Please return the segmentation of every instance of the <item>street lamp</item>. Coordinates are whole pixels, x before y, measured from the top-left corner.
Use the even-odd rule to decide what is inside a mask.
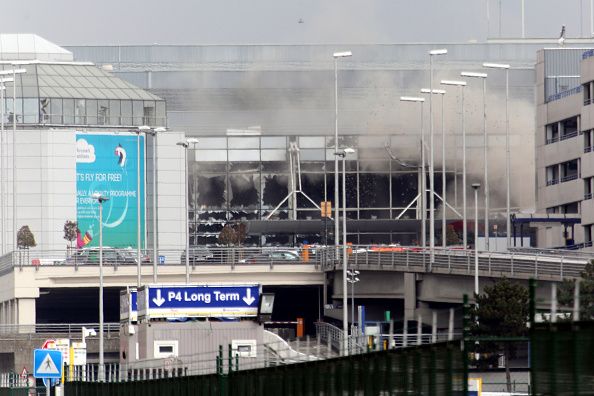
[[[186,138],[186,140],[175,143],[184,148],[185,179],[185,231],[186,235],[185,240],[185,248],[186,284],[189,284],[190,277],[189,272],[189,223],[188,219],[189,213],[188,211],[189,207],[189,178],[188,169],[187,152],[190,145],[191,144],[195,145],[199,140],[195,138]]]
[[[342,217],[343,237],[342,251],[343,261],[343,330],[345,338],[348,334],[348,318],[347,311],[348,307],[347,294],[348,293],[347,286],[347,269],[348,265],[347,246],[346,214],[346,155],[355,153],[354,148],[346,148],[340,152],[335,152],[335,158],[342,157],[342,201],[343,219]],[[338,216],[334,222],[338,223]],[[343,347],[346,349],[346,343]]]
[[[430,181],[430,252],[430,269],[433,266],[435,257],[434,258],[435,236],[435,231],[434,196],[435,192],[434,185],[434,146],[433,142],[434,138],[433,119],[433,114],[432,99],[433,95],[429,95],[429,107],[430,129],[430,156],[429,167],[430,171],[429,175]],[[430,67],[430,82],[429,86],[430,92],[433,92],[433,57],[447,54],[447,49],[435,49],[429,51]]]
[[[164,132],[168,129],[161,127],[153,128],[142,126],[137,129],[146,135],[150,135],[153,137],[152,152],[152,192],[153,200],[152,198],[153,214],[152,218],[153,228],[153,282],[157,284],[158,262],[158,252],[157,229],[157,179],[156,175],[157,137],[158,133]]]
[[[351,284],[351,319],[352,323],[351,328],[351,336],[355,335],[353,329],[354,331],[355,315],[355,284],[361,280],[358,277],[361,271],[353,270],[348,270],[347,273],[348,277],[347,281]]]
[[[487,68],[500,69],[505,70],[506,86],[505,106],[506,128],[506,233],[507,249],[509,249],[511,245],[511,235],[510,190],[510,139],[509,116],[509,76],[510,64],[483,63],[483,67]]]
[[[345,51],[341,52],[333,52],[334,63],[334,67],[335,109],[335,153],[339,151],[338,144],[338,59],[341,58],[352,57],[352,51]],[[339,236],[339,224],[338,226],[339,212],[338,198],[339,194],[338,181],[339,176],[338,169],[338,157],[335,156],[334,182],[335,218],[335,229],[334,233],[336,252],[338,254]]]
[[[443,207],[442,218],[442,248],[445,249],[446,247],[446,211],[447,207],[446,192],[446,179],[445,140],[444,117],[444,97],[447,91],[439,89],[434,89],[432,90],[424,88],[425,89],[421,89],[421,93],[427,94],[431,92],[434,94],[437,94],[441,96],[441,123],[442,145],[442,203]],[[432,196],[432,200],[434,199]]]
[[[462,72],[461,76],[465,77],[482,79],[483,85],[483,126],[484,148],[483,152],[484,156],[484,187],[485,217],[484,221],[485,237],[485,250],[489,251],[489,194],[488,171],[488,140],[487,133],[486,98],[486,80],[488,75],[486,73],[466,72]]]
[[[110,199],[97,192],[92,194],[93,199],[97,200],[99,207],[99,283],[100,281],[99,288],[99,364],[98,377],[99,381],[105,381],[104,362],[104,331],[103,286],[103,203]]]
[[[475,238],[474,244],[475,262],[474,289],[477,296],[479,293],[479,276],[478,274],[479,270],[478,247],[478,190],[480,187],[480,183],[473,183],[472,187],[474,190],[475,212]]]
[[[17,230],[16,207],[16,181],[15,183],[16,169],[16,120],[17,116],[16,111],[16,75],[26,73],[26,69],[13,69],[7,70],[0,71],[0,75],[12,75],[13,83],[13,124],[12,147],[12,157],[13,161],[12,168],[12,196],[13,236],[13,250],[17,250]]]
[[[0,223],[2,238],[2,254],[6,253],[7,248],[6,237],[8,233],[6,225],[6,210],[5,212],[6,202],[7,190],[6,178],[4,174],[5,164],[5,159],[4,140],[6,139],[4,127],[5,93],[6,88],[5,83],[14,81],[12,77],[0,78],[0,99],[1,107],[0,145],[0,180],[0,205],[0,209],[2,220]]]
[[[404,96],[400,97],[400,101],[407,102],[420,103],[420,123],[421,145],[421,185],[420,187],[421,193],[419,198],[421,210],[421,245],[424,250],[426,246],[426,187],[425,164],[425,142],[423,122],[423,105],[425,98]],[[425,257],[423,253],[423,261]]]
[[[467,84],[465,81],[449,80],[442,80],[440,84],[451,86],[456,86],[460,87],[461,99],[461,117],[462,139],[462,173],[463,171],[462,180],[463,202],[463,239],[464,249],[467,249],[467,224],[466,185],[466,137],[465,124],[464,101],[464,94],[465,88]]]

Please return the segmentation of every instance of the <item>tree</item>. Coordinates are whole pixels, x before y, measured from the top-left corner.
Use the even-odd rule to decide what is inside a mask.
[[[579,290],[580,320],[594,320],[594,260],[587,264],[581,274]],[[560,306],[572,309],[574,302],[575,280],[566,280],[560,285],[558,299]]]
[[[236,235],[235,231],[231,225],[225,225],[219,234],[218,238],[218,242],[221,244],[229,246],[234,244],[236,241]]]
[[[455,231],[454,226],[450,224],[451,225],[447,225],[446,230],[446,244],[449,245],[456,245],[460,243],[460,239],[458,235]]]
[[[235,243],[239,246],[241,246],[247,237],[247,227],[245,223],[242,222],[237,224],[233,227],[235,234]]]
[[[64,236],[63,238],[68,241],[69,241],[70,245],[70,250],[72,247],[72,242],[76,240],[77,238],[77,231],[78,229],[77,222],[74,221],[66,220],[63,230],[64,232]]]
[[[31,247],[35,247],[36,245],[35,238],[28,225],[26,225],[21,227],[17,233],[17,245],[19,249],[27,249]]]
[[[526,287],[513,283],[507,279],[502,279],[484,289],[484,293],[476,296],[476,304],[472,310],[474,320],[471,329],[473,335],[479,337],[515,337],[526,336],[528,332],[527,324],[529,320],[529,294]],[[481,360],[477,362],[479,366],[494,364],[502,355],[504,359],[508,392],[511,392],[511,378],[509,368],[509,361],[516,353],[514,345],[509,342],[500,342],[480,341],[476,348],[477,352],[484,353]]]

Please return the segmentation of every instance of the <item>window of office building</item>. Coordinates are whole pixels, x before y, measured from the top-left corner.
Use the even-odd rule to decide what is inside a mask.
[[[560,140],[563,140],[577,136],[578,132],[579,118],[576,116],[561,121],[559,131]]]
[[[561,167],[560,181],[563,182],[574,180],[579,177],[579,158],[574,160],[568,161],[561,164],[560,169]]]
[[[546,126],[546,144],[550,144],[558,141],[559,137],[559,124],[556,122]]]
[[[546,169],[546,177],[547,185],[551,185],[558,184],[559,182],[559,166],[557,165],[551,165],[553,166],[548,166]]]
[[[568,214],[575,214],[579,213],[579,202],[574,202],[566,204],[565,204],[561,206],[561,213]]]
[[[590,224],[584,226],[584,242],[587,243],[592,243],[592,224]]]
[[[593,130],[583,131],[584,141],[584,153],[591,152],[592,150],[592,146],[593,138],[592,133],[593,135]]]
[[[588,105],[592,103],[592,86],[593,82],[589,82],[584,84],[583,85],[583,92],[584,102],[584,106]]]

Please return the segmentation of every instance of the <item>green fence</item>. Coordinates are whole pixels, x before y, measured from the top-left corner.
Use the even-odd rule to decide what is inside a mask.
[[[176,395],[248,396],[267,395],[297,396],[302,395],[343,395],[347,394],[372,395],[462,395],[464,388],[463,354],[459,342],[451,342],[415,347],[374,352],[338,358],[250,370],[243,370],[217,375],[193,376],[156,380],[114,383],[102,383],[72,382],[66,383],[66,395],[72,396],[116,395],[127,396]]]
[[[561,323],[541,324],[535,325],[531,337],[531,379],[533,395],[594,395],[594,322],[565,322]]]

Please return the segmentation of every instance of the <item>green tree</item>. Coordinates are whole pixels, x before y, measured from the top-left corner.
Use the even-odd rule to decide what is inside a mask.
[[[587,264],[581,274],[579,290],[580,320],[594,320],[594,261]],[[573,280],[565,280],[560,287],[559,290],[558,300],[561,307],[571,309],[574,303],[575,281]]]
[[[527,324],[529,320],[529,293],[526,287],[512,282],[504,278],[491,285],[484,288],[484,292],[476,297],[476,304],[472,310],[474,321],[471,327],[472,335],[479,337],[513,337],[526,336],[528,332]],[[516,351],[514,345],[510,342],[501,342],[481,341],[476,345],[476,352],[481,353],[481,359],[476,362],[479,366],[494,365],[501,355],[504,359],[508,392],[511,392],[511,378],[509,368],[509,360],[514,357]]]
[[[19,249],[27,249],[31,247],[35,247],[36,245],[35,238],[28,225],[26,225],[21,227],[17,233],[17,245]]]

